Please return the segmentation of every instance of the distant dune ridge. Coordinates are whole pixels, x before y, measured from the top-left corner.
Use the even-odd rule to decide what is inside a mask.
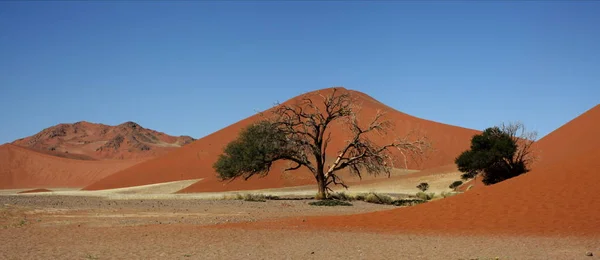
[[[286,187],[309,184],[314,184],[314,179],[310,173],[304,169],[293,172],[282,173],[282,169],[287,165],[283,162],[275,165],[268,176],[263,178],[254,177],[247,181],[239,180],[231,182],[219,182],[212,166],[222,152],[225,145],[236,138],[241,129],[260,119],[260,115],[254,115],[231,125],[170,153],[133,166],[129,168],[106,177],[84,188],[86,190],[94,190],[134,186],[164,182],[202,178],[204,179],[181,191],[185,193],[192,192],[240,190]],[[385,137],[377,137],[372,140],[379,143],[391,141],[399,136],[403,136],[414,130],[426,135],[432,143],[435,150],[422,164],[417,165],[410,163],[409,168],[425,169],[447,165],[453,162],[455,157],[468,147],[470,139],[480,131],[443,124],[415,117],[395,110],[383,104],[363,93],[338,87],[338,91],[350,93],[357,99],[360,106],[359,119],[363,123],[369,120],[380,110],[387,112],[386,118],[391,120],[396,125]],[[334,124],[331,128],[333,139],[328,148],[329,154],[333,155],[345,144],[347,133],[341,125]],[[284,104],[290,104],[297,101],[303,97],[308,97],[316,101],[320,99],[319,94],[326,95],[332,93],[333,87],[307,93],[284,102]],[[265,114],[269,114],[271,110],[267,110]]]
[[[489,186],[482,187],[456,196],[412,207],[348,216],[315,217],[303,220],[293,219],[276,223],[257,223],[258,226],[263,225],[267,228],[275,228],[285,226],[296,226],[300,228],[315,228],[384,230],[396,232],[438,232],[507,234],[600,236],[600,194],[599,190],[600,178],[598,171],[600,165],[600,106],[597,105],[540,140],[535,147],[540,152],[540,159],[529,173]]]
[[[60,124],[47,128],[32,136],[16,140],[12,144],[31,149],[40,152],[67,158],[90,160],[121,159],[147,158],[161,155],[194,141],[190,136],[172,136],[156,131],[144,128],[135,122],[128,122],[115,126],[80,121],[72,124]]]
[[[52,188],[56,187],[73,188],[81,188],[111,174],[153,157],[163,155],[195,140],[188,136],[182,136],[176,137],[142,127],[134,122],[128,122],[115,126],[91,123],[83,121],[72,124],[61,124],[47,128],[32,136],[17,140],[10,144],[0,145],[0,188]]]

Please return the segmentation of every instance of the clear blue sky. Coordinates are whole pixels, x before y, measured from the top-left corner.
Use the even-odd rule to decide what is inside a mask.
[[[127,121],[135,121],[143,126],[175,135],[202,137],[269,107],[276,101],[282,101],[308,91],[339,85],[364,92],[398,110],[423,118],[480,130],[499,123],[520,120],[543,136],[599,103],[600,97],[600,1],[490,1],[482,2],[336,1],[327,2],[307,1],[221,2],[191,1],[167,2],[72,1],[56,2],[34,1],[11,2],[1,1],[0,9],[0,144],[31,135],[47,127],[64,122],[88,121],[114,125]]]

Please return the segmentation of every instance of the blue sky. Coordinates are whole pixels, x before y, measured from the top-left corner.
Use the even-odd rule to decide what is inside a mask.
[[[167,2],[153,1],[80,1],[49,2],[35,1],[11,2],[2,1],[0,8],[0,144],[31,135],[47,127],[64,122],[88,121],[114,125],[133,120],[145,127],[176,135],[204,136],[296,95],[321,88],[340,86],[364,92],[397,110],[431,120],[480,130],[504,122],[520,120],[542,137],[600,102],[600,1],[489,1],[483,2],[335,1],[328,2],[306,1],[222,2],[192,1]]]

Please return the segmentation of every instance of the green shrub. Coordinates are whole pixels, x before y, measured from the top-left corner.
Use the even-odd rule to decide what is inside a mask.
[[[398,200],[394,200],[392,203],[392,205],[399,206],[412,206],[427,202],[425,200],[417,199],[400,199]]]
[[[262,194],[245,194],[243,197],[243,201],[262,202],[266,202],[266,196]]]
[[[455,189],[459,187],[459,186],[463,184],[463,182],[459,180],[460,181],[456,181],[452,183],[449,187],[451,189]]]
[[[280,198],[279,196],[271,195],[265,195],[265,199],[270,200],[279,200]]]
[[[362,193],[360,194],[356,194],[354,197],[355,200],[364,201],[365,201],[366,195],[367,194],[362,194]]]
[[[453,196],[457,194],[458,193],[453,192],[443,191],[441,194],[442,197],[445,198]]]
[[[244,197],[240,194],[236,194],[230,195],[224,194],[226,195],[223,195],[221,199],[224,200],[242,200],[243,198]]]
[[[384,204],[388,205],[392,204],[393,200],[390,196],[381,194],[374,193],[370,193],[365,197],[364,201],[366,202],[380,204]]]
[[[433,199],[435,197],[435,193],[428,193],[422,192],[418,192],[416,195],[419,199],[427,201]]]
[[[224,200],[237,200],[252,201],[256,201],[263,202],[267,200],[276,200],[281,199],[277,196],[272,195],[256,194],[243,194],[235,193],[237,194],[223,195],[222,198]]]
[[[310,202],[307,204],[314,206],[353,206],[351,203],[343,201],[337,200],[320,200],[318,201]]]
[[[343,192],[337,192],[339,193],[335,193],[331,194],[331,199],[341,200],[342,201],[352,201],[356,199],[354,197]]]

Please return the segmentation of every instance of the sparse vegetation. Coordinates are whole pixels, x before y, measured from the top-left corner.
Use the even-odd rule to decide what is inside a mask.
[[[266,200],[275,200],[280,198],[278,196],[259,194],[249,194],[251,193],[242,194],[236,193],[238,194],[230,195],[223,195],[222,199],[225,200],[240,200],[258,202],[266,202]]]
[[[456,181],[451,184],[450,184],[449,188],[454,190],[455,189],[459,187],[459,186],[463,184],[463,182],[459,180],[460,181]]]
[[[429,189],[429,184],[425,182],[424,182],[422,183],[421,183],[418,185],[416,187],[423,192],[424,192]]]
[[[402,157],[406,168],[408,159],[419,159],[424,155],[430,144],[425,137],[405,136],[387,144],[377,144],[367,138],[372,134],[385,134],[392,126],[393,122],[385,118],[383,112],[379,112],[368,122],[359,122],[355,101],[351,93],[340,93],[335,87],[330,95],[319,95],[321,100],[305,97],[292,104],[276,104],[272,110],[272,117],[266,117],[262,120],[243,129],[237,138],[228,144],[213,166],[221,180],[231,180],[242,177],[245,181],[255,175],[266,176],[274,162],[282,160],[292,163],[285,171],[293,171],[305,166],[314,176],[318,190],[317,199],[328,198],[332,185],[340,185],[345,188],[349,188],[336,173],[341,170],[346,169],[360,177],[365,172],[372,175],[385,174],[390,175],[398,156]],[[340,152],[332,156],[327,154],[327,147],[332,139],[330,125],[341,123],[351,134],[345,146],[334,149]],[[336,158],[327,168],[325,162],[328,157]],[[400,150],[393,154],[391,150]]]
[[[354,206],[350,203],[345,201],[338,200],[329,199],[325,200],[321,200],[307,203],[310,205],[315,206]]]
[[[424,200],[416,198],[395,199],[389,195],[381,194],[373,192],[365,193],[361,193],[353,195],[342,192],[334,193],[330,195],[332,199],[343,201],[363,201],[369,203],[380,204],[385,205],[406,206],[410,206],[420,204],[426,201]]]
[[[412,206],[424,203],[425,202],[426,202],[425,200],[417,199],[400,199],[398,200],[394,200],[392,203],[392,205],[399,206]]]
[[[354,199],[357,200],[364,201],[366,197],[366,194],[356,194],[355,196],[354,194]]]
[[[366,195],[364,201],[367,202],[371,203],[382,204],[391,205],[394,200],[389,196],[388,195],[373,193],[373,192]]]
[[[343,192],[339,192],[330,194],[331,199],[335,199],[343,201],[352,201],[357,200],[355,196],[350,195]],[[364,198],[360,200],[364,200]]]
[[[422,192],[418,192],[417,194],[416,192],[416,197],[422,200],[428,201],[434,198],[435,197],[435,193],[428,193]]]
[[[453,196],[459,194],[455,192],[453,192],[444,191],[440,193],[441,197],[445,198]]]
[[[88,254],[84,257],[87,259],[91,259],[95,260],[99,259],[99,258],[90,254]]]
[[[266,202],[266,196],[262,194],[246,194],[243,196],[243,200],[245,201],[262,202]]]

